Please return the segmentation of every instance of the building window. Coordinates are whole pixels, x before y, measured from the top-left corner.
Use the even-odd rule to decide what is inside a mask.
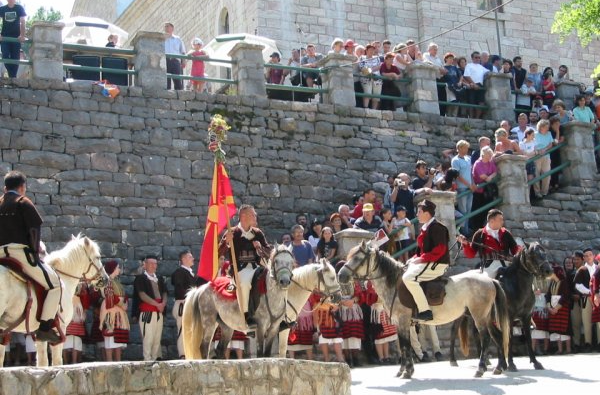
[[[503,0],[477,0],[478,2],[478,9],[488,11],[486,10],[491,10],[499,6],[500,6],[497,11],[502,13],[504,12],[503,7]]]
[[[224,7],[220,14],[219,23],[219,34],[230,34],[229,15],[228,10]]]

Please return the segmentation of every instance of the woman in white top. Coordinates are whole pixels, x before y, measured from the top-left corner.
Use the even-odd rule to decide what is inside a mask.
[[[529,158],[535,156],[535,142],[534,140],[535,136],[535,132],[533,128],[527,128],[525,131],[525,135],[524,140],[519,143],[519,147],[521,151],[521,153]],[[526,171],[528,180],[532,180],[535,175],[535,162],[530,162],[526,164]]]
[[[408,49],[405,43],[400,43],[393,49],[396,54],[393,63],[394,67],[395,66],[403,73],[407,66],[412,62],[412,58],[408,54]]]

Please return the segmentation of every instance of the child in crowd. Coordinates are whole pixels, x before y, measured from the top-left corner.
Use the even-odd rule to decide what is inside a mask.
[[[396,215],[392,221],[392,225],[395,230],[398,229],[397,237],[395,238],[397,250],[399,251],[407,247],[411,244],[413,236],[413,230],[411,222],[406,217],[406,208],[403,206],[396,206]],[[406,262],[408,259],[408,252],[404,252],[401,257],[401,261]]]
[[[89,300],[87,286],[83,281],[77,285],[75,294],[73,297],[73,317],[70,324],[66,327],[66,339],[63,348],[63,359],[65,364],[70,364],[81,363],[81,354],[83,350],[83,339],[86,335],[85,321],[86,317],[86,312],[89,307]]]
[[[313,360],[313,336],[314,332],[313,315],[313,303],[318,303],[319,301],[318,295],[313,294],[298,313],[298,317],[296,321],[296,325],[290,331],[288,339],[288,353],[290,358],[294,359],[296,355],[296,352],[306,352],[306,359]]]
[[[333,230],[329,227],[324,227],[321,231],[320,237],[317,244],[317,258],[325,258],[330,261],[336,256],[338,248],[338,244],[335,239],[333,234]]]
[[[117,278],[121,272],[118,262],[113,260],[105,263],[104,266],[106,272],[110,278],[108,285],[102,290],[104,298],[101,305],[99,321],[104,341],[106,361],[121,361],[121,350],[126,347],[129,340],[129,321],[127,313],[127,297],[124,288]]]
[[[337,362],[344,362],[344,357],[342,351],[342,346],[343,340],[341,336],[339,323],[335,316],[338,315],[339,306],[325,302],[315,308],[313,319],[319,333],[319,344],[323,357],[323,362],[330,362],[329,346],[332,346],[336,356]]]
[[[192,60],[192,66],[190,74],[193,77],[205,77],[205,66],[204,61],[200,60]],[[207,55],[202,49],[203,43],[201,39],[196,37],[191,42],[193,49],[186,54],[189,56],[194,56],[198,57]],[[191,81],[192,90],[199,92],[204,92],[205,81]]]
[[[362,290],[358,281],[354,281],[354,291],[353,295],[349,297],[345,297],[341,303],[340,312],[342,324],[341,325],[341,330],[343,341],[343,350],[345,359],[350,367],[356,367],[361,366],[359,355],[361,348],[361,342],[364,337],[363,313],[359,303],[361,298]]]

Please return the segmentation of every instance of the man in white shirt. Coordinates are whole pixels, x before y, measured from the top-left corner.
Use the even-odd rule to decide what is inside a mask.
[[[437,68],[437,82],[441,83],[445,82],[441,79],[449,72],[444,66],[444,63],[441,58],[437,56],[438,50],[438,45],[433,42],[431,42],[428,47],[428,51],[423,55],[423,59],[424,63],[429,64]],[[446,101],[447,99],[446,90],[445,86],[437,85],[438,99],[440,101]],[[440,104],[440,115],[445,116],[446,106]]]
[[[185,55],[186,53],[185,47],[180,37],[173,34],[174,30],[174,26],[172,22],[167,22],[164,24],[165,38],[165,52],[166,56],[167,73],[172,74],[181,75],[186,63],[184,58],[180,60],[172,57],[168,57],[168,54]],[[174,90],[183,90],[183,80],[179,79],[170,79],[167,79],[167,89],[171,89],[171,80],[173,81]]]
[[[484,105],[485,103],[485,97],[484,92],[482,89],[485,75],[490,71],[481,65],[481,55],[476,51],[471,54],[472,62],[467,64],[463,77],[468,87],[468,93],[469,103],[473,104]],[[470,109],[471,116],[475,118],[481,118],[483,111],[480,109]]]
[[[509,138],[518,142],[522,142],[525,136],[525,132],[528,127],[528,116],[524,113],[520,113],[518,117],[518,125],[511,129]]]

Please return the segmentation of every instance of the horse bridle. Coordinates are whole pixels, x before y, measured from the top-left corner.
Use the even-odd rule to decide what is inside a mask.
[[[280,268],[275,267],[274,262],[275,264],[275,257],[281,253],[287,253],[291,256],[294,261],[296,259],[295,258],[292,252],[286,249],[285,249],[278,251],[274,254],[272,262],[272,269],[273,271],[272,276],[277,280],[279,275],[282,271],[290,273],[289,274],[291,280],[293,277],[293,272],[290,268],[286,267],[278,267]]]
[[[371,270],[371,265],[374,260],[371,256],[376,255],[376,252],[372,252],[367,246],[367,251],[364,251],[362,247],[360,247],[360,251],[364,253],[365,257],[360,261],[356,268],[349,267],[346,263],[345,268],[351,272],[353,279],[361,281],[370,280],[375,279],[370,277],[370,274],[378,269],[378,265],[377,262],[373,263],[373,267]],[[357,276],[358,267],[359,269],[368,259],[366,271],[364,276]]]
[[[524,252],[525,256],[525,261],[520,267],[526,272],[534,276],[540,276],[541,274],[539,268],[534,265],[531,265],[529,261],[529,257],[530,253],[529,248],[526,248]],[[531,253],[532,255],[537,252],[536,251],[532,251]],[[540,248],[542,247],[538,245]]]
[[[79,277],[70,274],[60,270],[53,269],[58,273],[67,277],[79,280],[82,280],[86,283],[91,283],[95,281],[102,276],[102,269],[95,265],[91,257],[86,253],[86,257],[88,258],[89,264],[85,272]],[[91,271],[92,267],[96,269],[96,273],[92,278],[87,278],[87,274]]]
[[[341,292],[339,285],[333,291],[327,284],[324,279],[323,267],[317,268],[317,289],[310,290],[302,285],[296,281],[292,279],[292,282],[302,289],[308,292],[315,293],[328,298],[338,291]],[[321,285],[322,284],[324,285],[325,291],[320,291]]]

